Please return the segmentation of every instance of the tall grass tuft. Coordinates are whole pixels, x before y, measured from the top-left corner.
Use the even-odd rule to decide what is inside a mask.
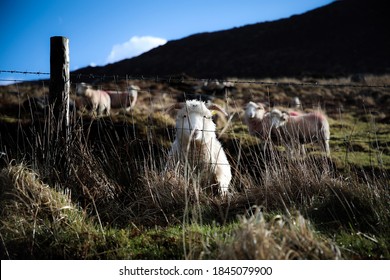
[[[37,173],[27,168],[21,164],[9,166],[1,170],[0,175],[1,232],[2,246],[1,255],[2,259],[28,259],[85,258],[92,253],[93,249],[86,247],[88,243],[92,244],[95,238],[101,234],[86,217],[79,207],[71,202],[71,191],[53,188],[41,182]]]
[[[286,216],[276,215],[266,218],[259,207],[256,207],[253,212],[249,217],[241,216],[238,228],[232,233],[232,240],[221,245],[219,258],[224,259],[268,259],[272,260],[303,259],[340,259],[341,255],[340,250],[336,244],[328,239],[321,236],[315,232],[309,221],[304,218],[301,214],[295,213],[290,216]]]

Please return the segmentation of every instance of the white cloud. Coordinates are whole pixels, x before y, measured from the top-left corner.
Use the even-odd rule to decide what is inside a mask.
[[[137,56],[154,48],[158,46],[163,45],[168,41],[163,38],[154,37],[150,36],[134,36],[127,41],[121,44],[117,44],[113,46],[111,52],[107,58],[107,63],[111,63],[128,58],[132,57]]]
[[[0,86],[5,86],[13,84],[17,82],[17,80],[11,77],[6,78],[8,79],[1,79],[0,82]]]

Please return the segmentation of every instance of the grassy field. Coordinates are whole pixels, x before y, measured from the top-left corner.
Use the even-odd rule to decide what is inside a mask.
[[[389,120],[390,88],[380,86],[390,84],[389,76],[366,76],[366,83],[353,83],[347,78],[320,80],[306,79],[300,80],[287,78],[278,80],[240,81],[228,92],[215,88],[199,88],[199,81],[187,78],[162,81],[140,80],[131,81],[141,87],[137,107],[132,111],[115,110],[111,116],[93,119],[85,111],[73,114],[71,142],[67,150],[57,138],[45,112],[39,112],[27,101],[49,93],[45,83],[26,83],[0,87],[0,202],[1,206],[0,229],[1,259],[390,259],[390,202],[389,184],[390,162],[390,125]],[[226,151],[233,170],[232,193],[231,199],[213,196],[206,191],[208,186],[200,183],[196,178],[163,170],[174,134],[174,116],[164,113],[167,108],[182,97],[184,91],[188,94],[196,92],[212,96],[215,103],[225,107],[231,117],[230,122],[220,117],[216,120],[220,140]],[[274,106],[288,107],[294,95],[300,98],[306,112],[319,107],[329,116],[331,132],[331,157],[327,158],[313,146],[308,145],[308,156],[292,157],[280,146],[264,153],[260,140],[249,135],[242,121],[243,108],[248,101],[267,102]],[[98,87],[105,89],[125,89],[129,81],[99,82]]]

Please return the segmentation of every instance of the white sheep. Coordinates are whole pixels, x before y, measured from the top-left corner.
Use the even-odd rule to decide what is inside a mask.
[[[270,113],[272,125],[271,124],[273,134],[277,133],[277,136],[281,138],[279,139],[288,145],[291,144],[292,146],[301,145],[309,143],[319,143],[325,151],[328,157],[330,154],[329,142],[330,136],[330,130],[329,123],[326,116],[322,113],[318,111],[304,114],[297,116],[291,116],[287,113],[274,108]]]
[[[219,186],[222,195],[228,195],[229,185],[232,177],[230,165],[226,155],[221,145],[216,136],[216,126],[212,120],[212,110],[217,110],[227,115],[225,111],[217,105],[197,100],[188,100],[185,102],[175,104],[168,109],[168,112],[174,109],[178,109],[176,120],[176,137],[172,145],[169,155],[175,165],[182,164],[186,165],[193,169],[200,168],[204,165],[215,177],[215,179]]]
[[[106,92],[110,95],[111,101],[111,108],[125,108],[127,112],[134,108],[137,101],[138,93],[140,89],[139,87],[134,85],[130,85],[128,88],[127,92],[112,91],[108,91]]]
[[[91,102],[92,106],[92,111],[93,115],[97,111],[98,115],[102,115],[105,110],[106,115],[110,115],[111,105],[111,100],[109,95],[107,92],[100,90],[94,90],[91,86],[84,83],[81,83],[76,85],[76,91],[77,95],[85,97]]]
[[[246,105],[244,116],[244,122],[248,127],[250,135],[256,136],[264,140],[268,138],[270,130],[271,121],[265,109],[265,105],[261,103],[255,103],[251,101]]]
[[[302,110],[302,104],[299,98],[299,96],[298,98],[297,96],[293,98],[292,101],[293,108],[295,108],[297,110]]]

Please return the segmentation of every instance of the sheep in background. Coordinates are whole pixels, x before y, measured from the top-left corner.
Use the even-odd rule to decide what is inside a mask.
[[[315,112],[299,115],[301,116],[291,116],[288,114],[277,109],[273,109],[270,113],[270,116],[273,128],[272,133],[277,133],[277,136],[285,143],[292,146],[301,145],[304,153],[303,144],[312,143],[320,143],[328,157],[330,154],[329,142],[330,136],[330,129],[328,121],[325,115],[320,112]]]
[[[108,91],[106,92],[110,95],[111,101],[111,108],[125,108],[127,112],[134,108],[137,101],[138,95],[138,91],[140,91],[139,87],[134,85],[130,85],[127,92],[112,91]]]
[[[302,145],[313,142],[320,142],[328,155],[330,154],[329,145],[330,132],[329,128],[329,124],[325,115],[319,112],[307,113],[307,114],[299,112],[291,114],[274,108],[271,112],[267,112],[264,105],[260,103],[249,102],[246,106],[244,117],[244,123],[247,124],[248,128],[250,134],[259,138],[267,143],[271,142],[279,145],[284,143],[292,152],[291,148],[296,149],[297,145],[304,150]]]
[[[292,108],[288,110],[289,115],[292,116],[298,116],[303,114],[303,107],[301,102],[299,98],[298,97],[294,97],[292,100]]]
[[[107,92],[100,90],[94,90],[91,86],[84,83],[77,84],[76,91],[76,92],[78,96],[82,96],[88,98],[92,105],[92,113],[93,115],[96,111],[98,115],[98,116],[102,115],[105,110],[106,115],[110,115],[111,104],[111,100],[109,95]]]
[[[265,121],[263,121],[263,120],[266,115],[265,105],[261,103],[255,103],[251,101],[246,105],[244,116],[244,122],[248,127],[248,128],[250,135],[256,136],[264,140],[266,139],[269,134],[269,129],[270,120],[268,120],[268,116],[267,116]]]
[[[299,98],[298,97],[294,97],[292,100],[292,104],[295,109],[302,110],[302,104]]]
[[[212,120],[212,114],[211,110],[219,111],[227,115],[225,111],[217,105],[196,100],[188,100],[185,102],[175,104],[168,109],[168,112],[178,108],[176,119],[176,137],[172,145],[169,156],[177,168],[181,163],[193,170],[205,166],[215,177],[215,179],[219,186],[222,195],[227,195],[231,178],[232,178],[230,165],[228,161],[225,153],[221,145],[216,136],[216,127]]]

